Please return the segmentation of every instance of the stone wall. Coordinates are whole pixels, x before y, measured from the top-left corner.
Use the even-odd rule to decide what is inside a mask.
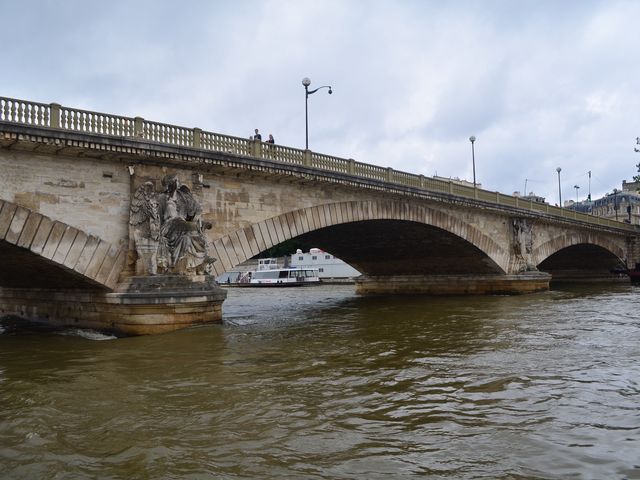
[[[182,183],[188,186],[202,204],[202,218],[214,225],[206,234],[214,246],[212,254],[220,260],[213,266],[218,274],[282,241],[320,229],[358,221],[386,219],[425,224],[464,240],[458,251],[460,263],[470,259],[463,250],[477,248],[504,273],[515,274],[533,268],[555,252],[579,242],[590,243],[601,247],[622,259],[626,258],[626,237],[622,234],[555,220],[542,215],[527,214],[515,223],[519,215],[507,207],[474,205],[474,201],[457,197],[421,195],[409,192],[404,193],[377,187],[365,188],[345,181],[333,182],[302,173],[271,172],[263,168],[257,169],[168,161],[152,156],[144,157],[137,153],[126,156],[104,155],[87,149],[55,148],[48,145],[35,147],[35,152],[23,145],[18,148],[0,149],[0,197],[67,224],[116,245],[130,247],[128,222],[131,191],[147,180],[155,182],[157,191],[162,191],[161,180],[167,173],[177,173]],[[355,231],[347,241],[365,250],[369,239]],[[474,273],[488,273],[477,268]],[[395,245],[387,239],[391,249]],[[403,247],[409,251],[408,241]]]
[[[130,189],[130,181],[126,166],[121,162],[68,156],[62,153],[55,155],[15,150],[0,149],[0,198],[23,206],[31,210],[67,224],[114,244],[123,246],[127,244]]]

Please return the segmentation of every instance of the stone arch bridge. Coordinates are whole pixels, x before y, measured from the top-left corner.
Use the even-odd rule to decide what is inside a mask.
[[[0,313],[59,323],[117,330],[126,333],[152,333],[220,319],[224,294],[204,272],[189,271],[179,274],[151,275],[139,266],[141,254],[130,225],[133,192],[146,182],[161,191],[161,179],[169,173],[175,174],[199,203],[201,219],[212,227],[205,232],[210,256],[216,259],[207,273],[220,274],[286,240],[298,238],[334,254],[364,273],[356,282],[359,293],[524,293],[547,289],[551,279],[573,281],[612,278],[611,269],[634,265],[640,258],[636,227],[449,182],[306,151],[159,123],[0,97],[0,300]]]

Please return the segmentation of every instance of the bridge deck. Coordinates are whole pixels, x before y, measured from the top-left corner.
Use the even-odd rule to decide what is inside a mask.
[[[287,167],[302,167],[316,171],[330,173],[378,184],[395,185],[426,192],[446,194],[482,202],[489,205],[514,208],[589,224],[630,231],[637,231],[638,227],[609,219],[590,215],[508,195],[429,177],[309,151],[205,131],[198,128],[188,128],[146,120],[140,117],[127,117],[66,107],[55,103],[47,104],[4,97],[0,97],[0,124],[52,129],[64,132],[95,135],[106,138],[115,138],[215,153],[237,158],[241,165],[243,158],[260,159]]]

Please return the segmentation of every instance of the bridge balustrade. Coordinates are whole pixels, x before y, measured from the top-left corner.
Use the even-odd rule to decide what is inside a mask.
[[[311,152],[311,167],[326,170],[332,171],[340,173],[349,173],[349,161],[344,159],[323,154]]]
[[[238,137],[228,136],[209,132],[201,131],[199,132],[200,143],[199,147],[205,150],[236,154],[239,155],[250,156],[252,151],[251,148],[251,141],[247,139]],[[195,136],[197,139],[198,135]]]
[[[392,180],[394,183],[398,183],[406,185],[417,188],[424,188],[422,185],[422,181],[423,177],[405,172],[401,171],[397,171],[393,170],[394,175]]]
[[[142,123],[142,138],[152,141],[165,144],[190,147],[193,146],[194,134],[193,129],[144,120]]]
[[[198,128],[189,128],[145,120],[140,117],[132,118],[65,107],[55,103],[47,104],[4,97],[0,97],[0,121],[5,122],[94,134],[132,138],[164,144],[265,159],[290,165],[305,166],[325,171],[351,175],[359,178],[397,184],[433,192],[444,193],[501,205],[529,210],[619,229],[636,230],[636,226],[608,219],[535,202],[504,194],[480,189],[450,181],[445,181],[360,162],[274,144],[263,143],[249,139],[202,131]]]
[[[499,194],[497,197],[497,202],[498,204],[506,206],[517,207],[517,197],[513,197],[508,195],[503,194]]]
[[[423,186],[424,189],[432,191],[436,191],[440,192],[449,193],[452,182],[447,182],[437,179],[430,177],[424,177]]]
[[[134,136],[134,120],[130,118],[107,114],[64,107],[56,104],[50,104],[50,110],[51,114],[50,127],[73,131],[106,135],[117,136]]]
[[[354,175],[365,178],[375,180],[383,181],[387,181],[387,173],[388,173],[386,168],[360,162],[355,162]]]
[[[0,120],[9,122],[18,123],[36,126],[50,127],[50,106],[45,104],[1,97],[0,98]]]
[[[267,159],[281,162],[286,164],[295,165],[304,165],[304,151],[280,145],[259,142],[255,142],[258,146],[261,154],[260,156]]]

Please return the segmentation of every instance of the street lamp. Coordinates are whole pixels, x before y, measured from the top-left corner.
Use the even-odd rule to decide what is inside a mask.
[[[556,169],[558,176],[558,181],[559,199],[559,204],[560,208],[562,208],[562,204],[561,189],[560,177],[561,167],[557,167]]]
[[[472,136],[469,137],[469,141],[471,142],[472,150],[472,157],[473,177],[473,183],[475,189],[476,187],[476,180],[475,163],[474,142],[476,141],[476,137],[472,135]]]
[[[580,188],[580,186],[576,185],[574,185],[574,189],[576,189],[576,203],[578,203],[578,191]]]
[[[309,95],[316,93],[319,90],[323,88],[328,88],[328,93],[332,94],[332,86],[321,86],[313,90],[309,91],[308,87],[311,85],[311,81],[308,77],[302,78],[302,84],[305,89],[305,147],[308,151],[308,99]]]
[[[614,199],[614,204],[615,218],[617,222],[618,220],[618,214],[617,195],[618,191],[617,188],[615,188],[613,189]]]

